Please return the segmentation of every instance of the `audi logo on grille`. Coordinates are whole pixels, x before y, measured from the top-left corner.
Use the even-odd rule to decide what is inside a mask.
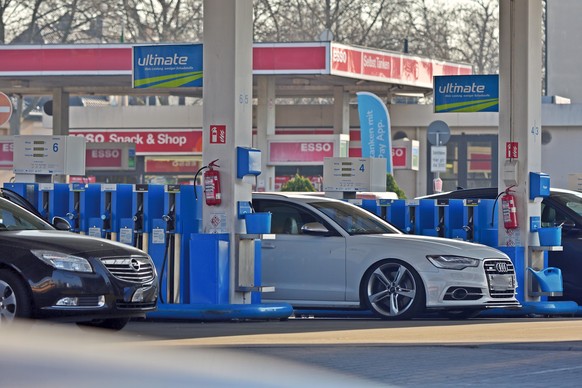
[[[135,259],[132,259],[130,263],[130,267],[136,272],[138,272],[139,271],[141,266],[139,261]]]
[[[500,273],[506,273],[509,271],[509,267],[507,263],[501,262],[497,263],[495,265],[496,270]]]

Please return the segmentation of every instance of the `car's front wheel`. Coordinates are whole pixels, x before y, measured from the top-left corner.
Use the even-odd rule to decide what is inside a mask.
[[[399,320],[410,319],[422,313],[425,309],[426,298],[423,284],[417,272],[408,264],[399,260],[390,260],[377,263],[369,269],[363,277],[362,288],[362,296],[367,306],[374,314],[383,319],[390,320]]]
[[[0,272],[0,326],[12,323],[15,319],[22,318],[30,318],[32,310],[31,305],[31,300],[29,294],[20,278],[13,272],[9,270],[3,269]]]

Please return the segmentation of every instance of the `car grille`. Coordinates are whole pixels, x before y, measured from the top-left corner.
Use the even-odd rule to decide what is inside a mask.
[[[499,259],[500,260],[486,260],[484,263],[484,267],[488,283],[490,296],[493,298],[509,298],[515,296],[515,290],[517,286],[515,276],[515,269],[512,261]]]
[[[130,282],[139,283],[145,283],[153,280],[155,271],[154,270],[153,262],[149,258],[136,256],[121,258],[105,258],[101,259],[102,262],[111,274],[118,279]]]

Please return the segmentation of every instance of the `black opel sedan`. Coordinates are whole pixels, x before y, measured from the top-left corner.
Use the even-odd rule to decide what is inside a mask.
[[[30,212],[8,200],[0,197],[0,327],[17,319],[53,319],[62,321],[75,322],[79,325],[121,330],[132,317],[144,317],[147,312],[155,310],[158,296],[158,280],[154,264],[149,256],[142,251],[127,245],[103,239],[86,236],[59,229],[68,229],[67,220],[57,218],[50,224]]]

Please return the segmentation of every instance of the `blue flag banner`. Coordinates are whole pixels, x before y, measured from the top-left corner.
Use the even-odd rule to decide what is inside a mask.
[[[176,45],[159,45],[133,46],[133,88],[165,88],[188,87],[201,87],[203,82],[203,44],[178,44]]]
[[[359,118],[360,121],[362,157],[367,158],[385,158],[387,161],[387,172],[393,174],[392,161],[391,132],[389,114],[386,106],[382,100],[373,93],[365,92],[357,92]]]

